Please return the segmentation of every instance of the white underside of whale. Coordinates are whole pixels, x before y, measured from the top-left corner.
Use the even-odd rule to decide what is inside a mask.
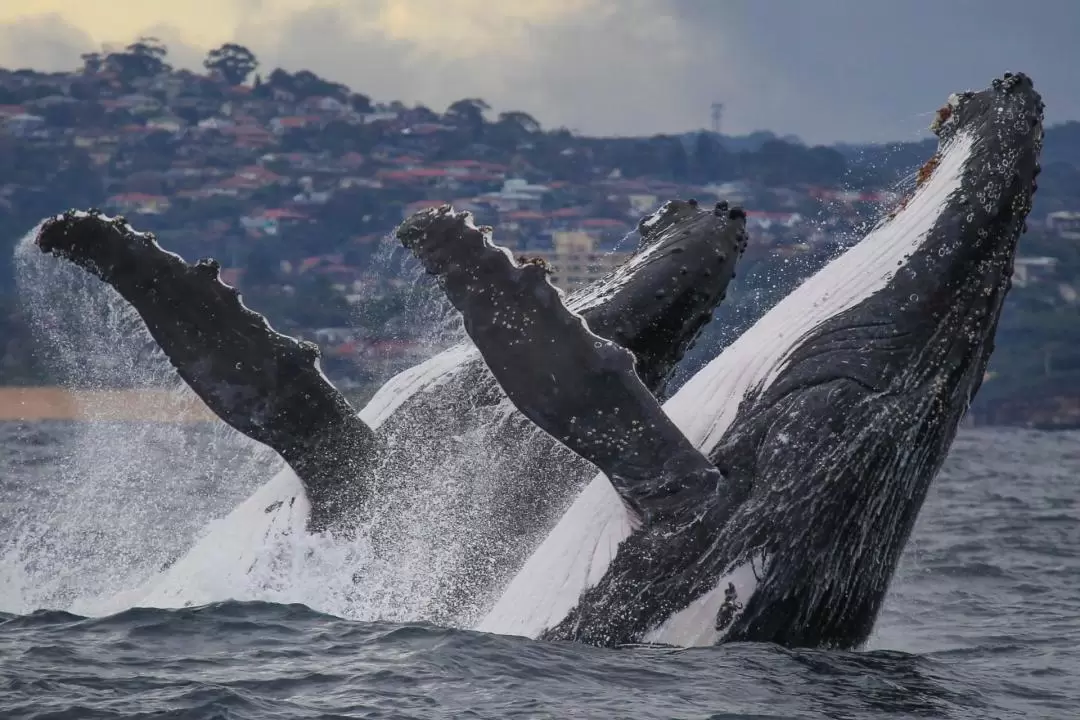
[[[742,399],[767,386],[780,372],[791,350],[818,324],[882,289],[903,265],[904,258],[916,252],[960,182],[962,171],[974,143],[968,135],[956,136],[930,179],[921,186],[902,212],[800,286],[687,383],[663,407],[693,443],[707,452],[719,442],[733,419]],[[287,467],[228,515],[211,523],[193,548],[169,568],[134,590],[79,610],[88,614],[105,614],[133,606],[178,607],[231,599],[306,603],[318,610],[341,613],[338,607],[322,603],[308,592],[303,565],[326,548],[304,531],[309,507],[298,477]],[[604,575],[619,546],[637,525],[604,475],[596,475],[508,585],[476,630],[534,637],[563,618],[584,591]],[[727,583],[735,584],[740,602],[745,604],[756,584],[755,569],[748,564],[731,569],[717,587],[648,633],[643,640],[686,646],[713,644],[722,638],[714,627]],[[359,414],[370,425],[377,428],[410,397],[441,384],[478,352],[468,343],[452,348],[392,378]]]

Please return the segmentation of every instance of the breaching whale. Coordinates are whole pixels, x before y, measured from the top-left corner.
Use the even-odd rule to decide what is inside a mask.
[[[470,343],[460,344],[391,379],[358,415],[317,368],[317,347],[275,332],[263,317],[245,307],[236,290],[221,283],[217,263],[209,259],[192,265],[161,248],[150,234],[136,232],[124,219],[74,211],[42,223],[35,240],[41,250],[67,259],[108,282],[140,315],[150,333],[185,382],[230,426],[277,451],[295,472],[281,474],[234,512],[260,515],[264,526],[253,534],[307,530],[349,531],[351,523],[362,522],[373,474],[400,480],[424,471],[420,453],[440,464],[459,451],[454,438],[480,431],[492,454],[482,473],[500,478],[500,493],[487,505],[469,509],[471,539],[458,565],[440,570],[460,576],[446,579],[451,597],[442,605],[472,610],[485,589],[504,583],[596,470],[516,413]],[[639,376],[649,389],[660,394],[670,373],[723,298],[746,242],[745,218],[722,202],[708,207],[676,199],[640,221],[636,253],[609,276],[571,296],[567,302],[587,319],[594,331],[634,352]],[[212,556],[218,573],[245,573],[253,561],[237,537],[210,532],[189,555]],[[453,611],[437,619],[454,622]],[[205,600],[224,598],[195,594]],[[155,602],[172,601],[157,594]]]
[[[467,329],[513,400],[530,419],[602,470],[521,569],[478,630],[605,645],[641,642],[697,645],[728,641],[769,641],[788,646],[856,647],[867,639],[921,505],[982,380],[1039,171],[1044,106],[1027,75],[1007,74],[983,91],[952,95],[934,120],[939,149],[919,173],[916,190],[862,241],[798,287],[681,388],[661,409],[636,380],[628,354],[589,331],[588,323],[562,306],[537,270],[517,266],[452,213],[439,220],[451,233],[417,228],[402,239],[441,281]],[[546,357],[542,368],[527,359],[540,352]]]
[[[603,471],[580,495],[506,589],[478,629],[606,645],[645,641],[689,645],[731,640],[772,641],[787,645],[857,646],[868,635],[916,515],[983,375],[1009,279],[1015,248],[1034,192],[1042,134],[1042,102],[1026,75],[1008,75],[984,91],[953,96],[934,122],[940,149],[923,170],[914,193],[860,243],[794,291],[661,407],[642,382],[634,355],[593,328],[588,314],[561,300],[536,263],[519,264],[489,243],[487,230],[471,228],[466,217],[444,209],[407,221],[398,236],[440,280],[487,364],[510,399],[532,423]],[[42,228],[41,247],[78,261],[78,243],[55,239],[76,232],[83,217],[70,215]],[[159,281],[151,271],[135,294],[153,298]],[[92,259],[83,266],[107,276]]]

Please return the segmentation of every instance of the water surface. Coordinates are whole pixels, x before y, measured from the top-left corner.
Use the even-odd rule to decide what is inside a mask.
[[[103,425],[91,440],[68,423],[0,424],[0,649],[0,718],[570,718],[1073,718],[1080,702],[1080,483],[1080,433],[1042,433],[1008,430],[965,430],[932,489],[868,649],[858,652],[792,651],[768,645],[742,644],[700,649],[630,648],[611,650],[487,635],[420,624],[364,622],[325,615],[299,605],[231,602],[179,610],[135,609],[96,620],[66,613],[77,587],[107,582],[117,563],[101,558],[111,552],[165,557],[190,542],[207,519],[224,514],[263,480],[274,462],[230,434],[197,427]],[[88,482],[82,457],[108,457],[99,446],[115,433],[142,433],[140,465],[103,469],[129,485],[110,488],[105,477]],[[139,506],[110,515],[79,487]],[[63,537],[64,515],[80,517],[78,538]],[[26,567],[25,557],[37,557],[47,568]],[[46,545],[27,553],[27,536]]]

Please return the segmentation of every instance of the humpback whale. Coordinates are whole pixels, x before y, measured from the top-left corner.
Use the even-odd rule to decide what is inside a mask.
[[[267,531],[295,531],[297,513],[309,531],[347,532],[363,518],[374,475],[400,480],[426,471],[418,454],[428,456],[434,473],[457,451],[454,438],[480,431],[493,453],[482,473],[500,478],[500,491],[490,504],[469,509],[470,542],[448,580],[450,606],[462,605],[463,612],[479,603],[483,588],[503,583],[596,470],[516,413],[471,344],[462,343],[391,379],[359,414],[318,370],[318,347],[275,332],[263,317],[244,306],[237,291],[220,282],[218,264],[210,259],[191,264],[161,248],[151,234],[137,232],[122,218],[110,218],[95,212],[72,211],[44,222],[36,235],[37,248],[75,263],[113,287],[141,316],[149,332],[181,377],[226,424],[277,451],[295,473],[278,476],[234,513],[257,501]],[[706,208],[695,201],[673,200],[639,222],[637,252],[610,275],[566,299],[597,333],[634,353],[638,375],[651,392],[660,393],[672,369],[699,334],[725,293],[746,242],[745,219],[722,202]],[[201,541],[219,554],[237,542],[210,534]],[[244,572],[252,560],[241,552],[231,564]],[[227,573],[230,563],[219,557],[214,564]]]
[[[592,463],[601,471],[518,573],[478,629],[606,646],[640,642],[698,645],[727,641],[769,641],[788,646],[855,647],[867,640],[921,505],[983,376],[1039,171],[1044,104],[1027,75],[1009,73],[985,90],[952,95],[933,121],[939,149],[921,171],[914,192],[861,242],[802,284],[661,406],[636,377],[632,354],[591,331],[587,320],[563,305],[541,268],[516,263],[462,214],[434,210],[430,222],[404,227],[400,238],[438,279],[495,376],[523,415]]]
[[[505,588],[477,629],[602,645],[648,642],[695,645],[737,640],[769,641],[791,646],[856,646],[867,638],[920,507],[983,376],[1039,168],[1044,104],[1027,76],[1008,74],[983,91],[953,95],[934,120],[940,148],[920,173],[915,191],[860,243],[800,286],[661,406],[653,393],[665,373],[649,371],[651,358],[633,343],[646,323],[616,312],[605,326],[600,307],[655,308],[677,329],[657,346],[677,349],[700,329],[703,302],[673,303],[674,296],[692,297],[697,283],[726,286],[735,253],[745,238],[745,215],[736,208],[688,209],[686,219],[665,224],[663,213],[641,224],[668,239],[641,249],[630,270],[576,296],[564,298],[548,282],[543,264],[518,261],[492,243],[492,231],[447,208],[422,213],[403,224],[397,236],[437,278],[475,345],[441,366],[403,373],[368,417],[354,414],[318,370],[316,349],[275,333],[219,281],[213,263],[186,264],[122,222],[74,212],[44,223],[37,238],[41,249],[67,258],[100,276],[132,304],[185,380],[229,424],[278,450],[301,479],[311,506],[310,530],[333,529],[364,507],[373,465],[389,453],[380,447],[379,424],[414,399],[410,389],[433,386],[453,366],[485,367],[497,389],[477,404],[510,402],[556,449],[600,470]],[[711,242],[685,235],[682,224],[702,223]]]

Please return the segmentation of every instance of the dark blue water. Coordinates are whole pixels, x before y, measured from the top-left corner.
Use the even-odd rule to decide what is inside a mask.
[[[963,432],[929,498],[868,650],[858,652],[794,651],[757,643],[700,649],[629,648],[614,650],[538,642],[428,626],[355,622],[319,614],[305,607],[255,603],[230,603],[180,610],[135,609],[108,618],[88,619],[55,610],[0,614],[0,718],[610,718],[1076,718],[1080,710],[1080,434],[981,430]],[[0,426],[0,554],[16,541],[12,530],[36,503],[52,503],[49,491],[73,465],[64,425],[14,426]],[[197,472],[198,453],[147,445],[151,461],[160,454],[208,508],[231,503],[248,488],[216,487],[216,475]],[[0,610],[21,607],[34,588],[18,586],[10,569],[0,580]],[[150,511],[157,526],[177,509],[166,496]],[[152,495],[153,485],[139,490],[142,502]]]

